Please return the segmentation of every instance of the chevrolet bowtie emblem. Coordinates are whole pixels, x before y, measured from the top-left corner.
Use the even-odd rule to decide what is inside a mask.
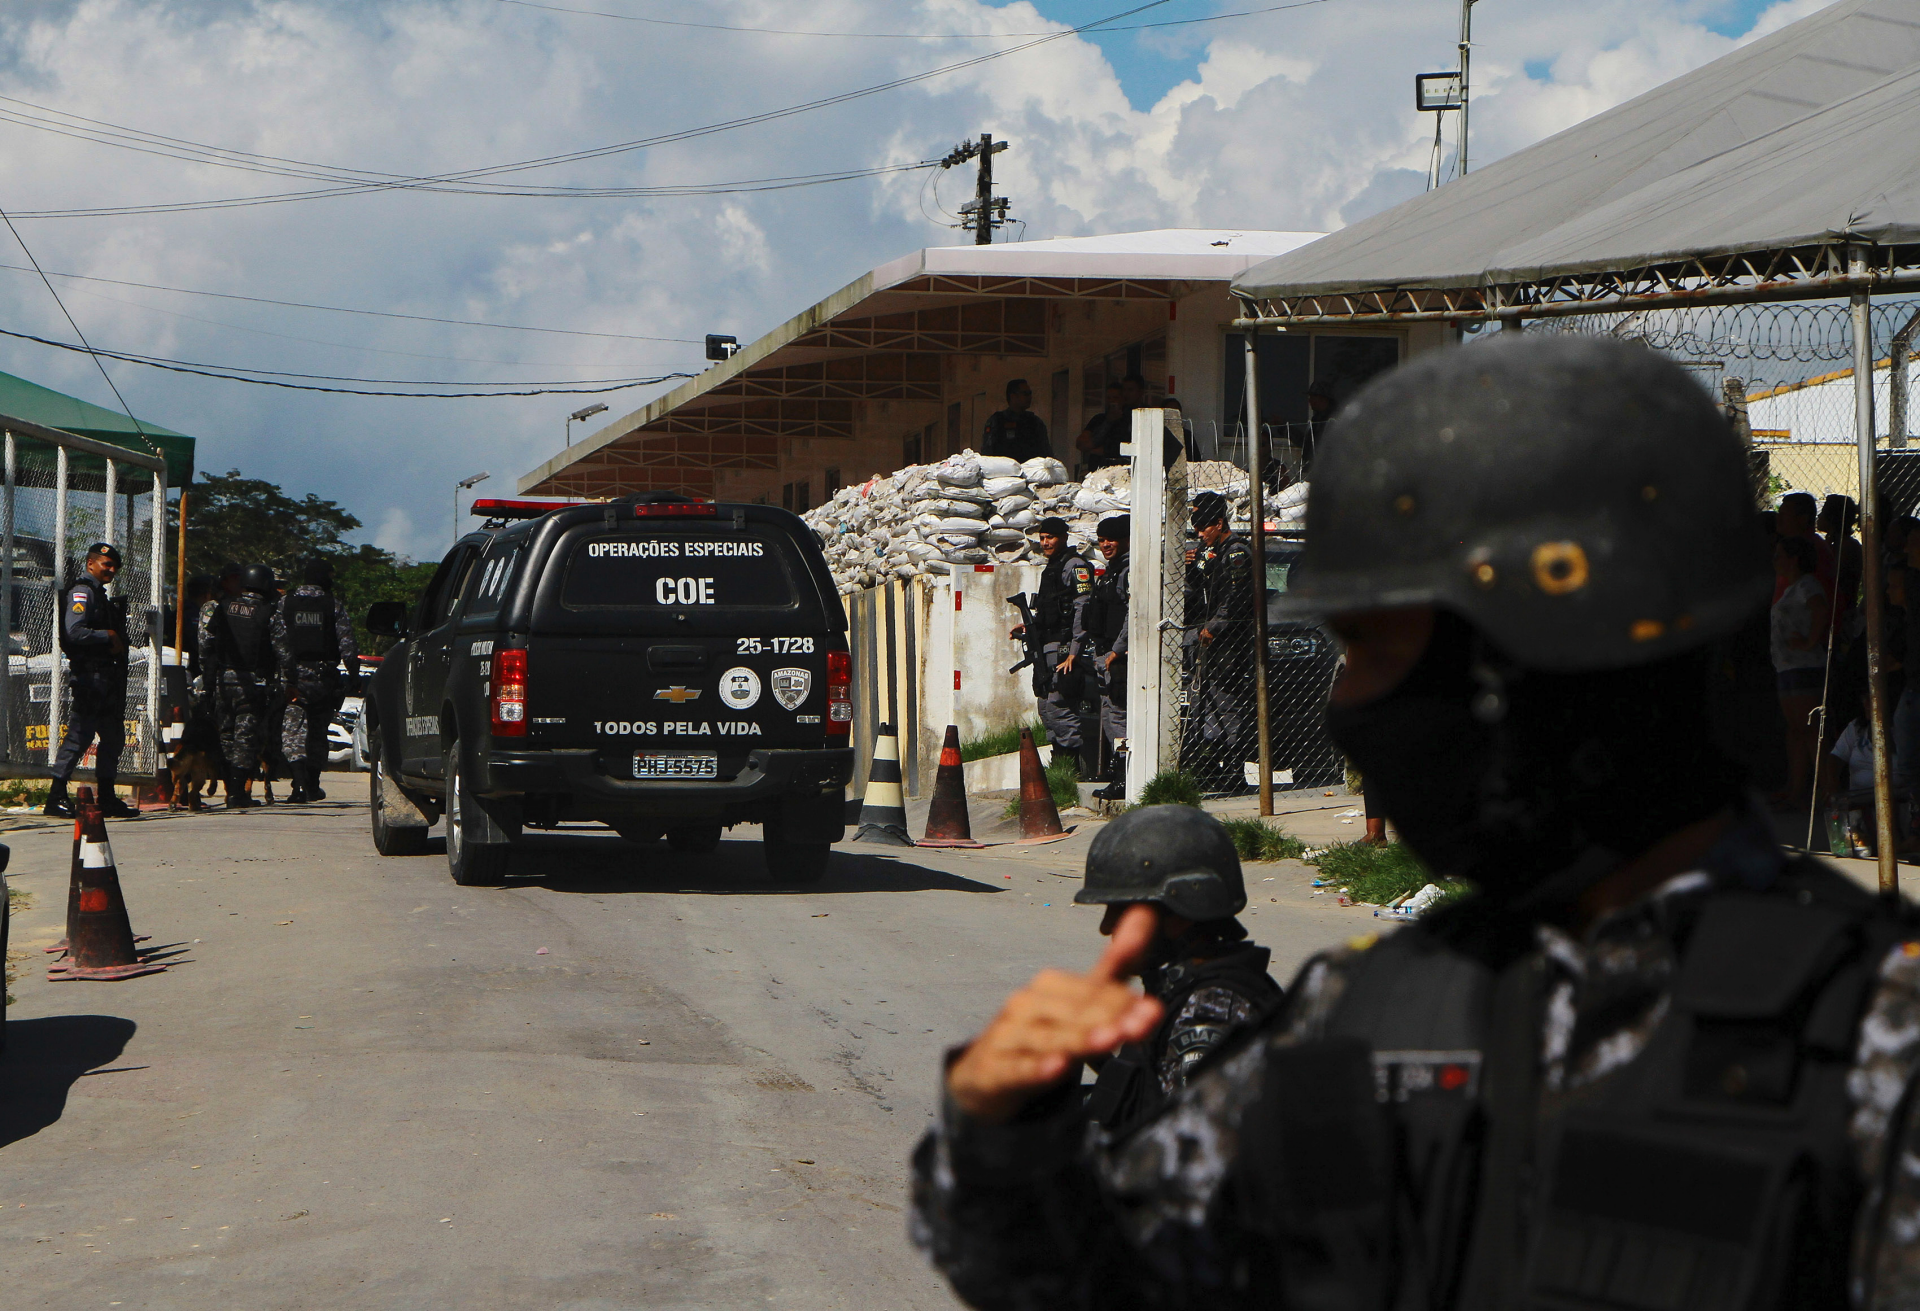
[[[702,689],[690,689],[684,686],[675,686],[657,690],[654,694],[654,699],[665,700],[678,705],[698,698],[702,693]]]

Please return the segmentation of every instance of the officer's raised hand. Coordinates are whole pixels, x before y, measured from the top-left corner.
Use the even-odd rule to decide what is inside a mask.
[[[1161,1003],[1137,992],[1124,980],[1154,939],[1157,921],[1153,908],[1143,904],[1130,907],[1122,917],[1098,963],[1085,976],[1052,969],[1042,972],[1013,997],[947,1072],[947,1088],[956,1105],[969,1116],[988,1123],[1006,1122],[1034,1097],[1060,1082],[1083,1059],[1150,1036],[1161,1018]]]

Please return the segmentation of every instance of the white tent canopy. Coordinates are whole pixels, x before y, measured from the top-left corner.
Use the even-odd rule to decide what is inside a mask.
[[[1236,293],[1258,300],[1409,288],[1468,288],[1552,269],[1638,266],[1648,255],[1755,249],[1795,241],[1831,240],[1837,231],[1874,241],[1909,242],[1920,225],[1915,189],[1916,77],[1920,77],[1920,0],[1845,0],[1461,179],[1251,269],[1234,282]]]

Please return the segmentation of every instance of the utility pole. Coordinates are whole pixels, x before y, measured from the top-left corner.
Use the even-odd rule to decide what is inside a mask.
[[[1471,36],[1471,11],[1474,0],[1462,0],[1460,38],[1458,47],[1460,75],[1459,88],[1459,126],[1458,171],[1463,178],[1468,171],[1469,111],[1469,79]]]
[[[976,199],[961,206],[961,229],[973,232],[976,245],[992,244],[992,230],[1006,224],[1009,199],[993,195],[992,156],[1009,148],[1006,141],[995,142],[990,133],[983,133],[977,142],[965,142],[958,146],[940,162],[943,169],[951,168],[971,160],[978,160]]]

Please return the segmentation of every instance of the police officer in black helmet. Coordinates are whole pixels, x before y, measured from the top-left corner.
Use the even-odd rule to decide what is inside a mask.
[[[1084,885],[1074,902],[1106,907],[1099,931],[1110,936],[1129,907],[1144,906],[1155,916],[1155,932],[1144,955],[1132,964],[1147,994],[1160,1001],[1162,1017],[1153,1034],[1094,1061],[1100,1070],[1086,1107],[1088,1118],[1112,1135],[1122,1135],[1157,1112],[1166,1100],[1186,1086],[1190,1072],[1236,1028],[1264,1013],[1279,1001],[1282,991],[1267,972],[1271,953],[1250,941],[1237,916],[1247,902],[1238,852],[1221,821],[1193,806],[1161,805],[1133,809],[1104,827],[1088,849]]]
[[[1193,684],[1197,729],[1183,745],[1183,766],[1200,773],[1203,782],[1217,787],[1225,779],[1238,785],[1244,780],[1243,763],[1255,757],[1254,675],[1256,570],[1251,547],[1230,528],[1226,499],[1218,492],[1201,492],[1192,499],[1191,522],[1199,543],[1187,553],[1195,664]]]
[[[219,722],[228,808],[247,808],[258,804],[248,790],[261,761],[270,714],[269,691],[276,666],[271,640],[272,596],[275,590],[272,569],[263,565],[248,565],[239,573],[239,589],[203,611],[200,645],[203,670],[212,687]]]
[[[1920,1303],[1920,932],[1907,902],[1873,897],[1813,858],[1783,854],[1718,740],[1706,696],[1714,642],[1738,630],[1771,593],[1744,452],[1711,399],[1676,366],[1639,346],[1558,335],[1436,352],[1368,385],[1333,423],[1317,460],[1304,557],[1283,603],[1295,613],[1326,613],[1348,649],[1327,722],[1406,843],[1436,874],[1471,879],[1479,890],[1371,945],[1358,941],[1308,961],[1273,1018],[1202,1071],[1163,1114],[1107,1150],[1072,1137],[1070,1067],[1086,1054],[1151,1033],[1159,1007],[1120,982],[1152,929],[1131,910],[1095,972],[1040,976],[947,1068],[942,1119],[916,1159],[916,1234],[963,1296],[978,1305],[1561,1309],[1889,1307]]]
[[[288,699],[281,728],[281,747],[294,781],[289,800],[295,804],[326,799],[320,785],[320,772],[328,754],[328,729],[343,697],[340,664],[347,666],[345,695],[359,693],[358,653],[351,620],[344,607],[333,595],[333,566],[326,560],[313,560],[303,568],[302,583],[284,596],[271,621],[272,640],[279,664],[280,678]]]
[[[1095,770],[1087,744],[1090,734],[1083,707],[1088,663],[1075,636],[1081,629],[1081,614],[1093,590],[1093,569],[1070,541],[1066,523],[1056,516],[1040,520],[1034,531],[1045,557],[1034,606],[1034,616],[1043,646],[1044,670],[1036,670],[1035,681],[1039,714],[1051,745],[1050,762],[1078,758],[1082,777],[1091,777]],[[1025,624],[1010,629],[1010,636],[1023,636]]]
[[[59,645],[67,660],[68,721],[54,764],[45,815],[72,818],[68,782],[89,745],[98,737],[95,772],[103,815],[112,818],[137,818],[137,812],[121,801],[113,789],[125,737],[124,710],[128,665],[127,617],[124,604],[107,593],[121,565],[118,549],[103,541],[88,547],[83,575],[65,590]]]

